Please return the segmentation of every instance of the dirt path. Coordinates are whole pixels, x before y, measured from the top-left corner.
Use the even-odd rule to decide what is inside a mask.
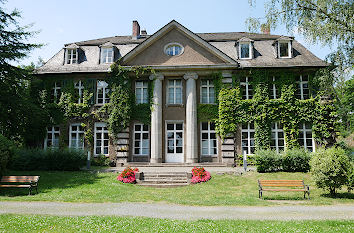
[[[13,214],[34,214],[45,215],[68,216],[126,216],[176,219],[186,220],[207,219],[233,219],[256,220],[314,220],[337,219],[354,220],[354,205],[309,206],[294,206],[260,207],[238,207],[216,206],[209,207],[193,206],[188,206],[165,204],[131,203],[70,203],[48,202],[0,202],[0,214],[10,213]]]

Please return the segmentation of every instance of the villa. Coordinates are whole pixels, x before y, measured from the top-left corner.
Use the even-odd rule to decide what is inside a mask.
[[[127,36],[116,36],[71,43],[67,44],[44,65],[37,70],[37,77],[46,80],[56,80],[51,87],[52,99],[59,98],[66,80],[71,80],[79,97],[78,102],[82,101],[83,91],[88,89],[93,93],[92,107],[97,108],[110,101],[110,88],[105,80],[113,62],[117,62],[124,67],[142,66],[151,68],[156,72],[137,79],[132,74],[133,86],[137,104],[149,103],[149,85],[153,84],[152,98],[154,106],[151,111],[150,125],[132,119],[129,127],[122,131],[116,139],[111,138],[105,122],[99,120],[92,125],[93,145],[89,146],[84,137],[84,130],[79,119],[73,119],[62,124],[48,127],[43,147],[59,147],[61,139],[67,147],[90,150],[94,156],[104,155],[121,163],[133,162],[158,163],[194,163],[209,162],[227,164],[232,164],[237,154],[252,154],[255,149],[255,128],[252,122],[240,126],[236,134],[223,140],[217,135],[213,120],[201,120],[198,116],[198,105],[217,105],[216,88],[212,79],[214,73],[222,74],[222,84],[231,85],[237,76],[243,100],[253,99],[254,91],[252,84],[252,76],[247,75],[251,69],[277,70],[272,78],[274,82],[269,88],[271,100],[280,98],[280,91],[276,84],[278,72],[291,72],[296,74],[297,89],[295,94],[298,99],[307,100],[312,94],[308,78],[318,70],[328,65],[309,51],[291,36],[271,35],[268,30],[261,33],[232,32],[214,33],[195,33],[173,20],[150,36],[146,30],[140,30],[139,22],[133,21],[132,34]],[[271,127],[271,136],[270,147],[278,151],[284,150],[286,143],[283,128],[279,122],[274,122]],[[316,144],[313,138],[311,124],[303,122],[299,127],[299,144],[312,152]]]

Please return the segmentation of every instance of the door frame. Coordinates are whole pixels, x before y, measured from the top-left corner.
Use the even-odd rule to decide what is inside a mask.
[[[185,145],[184,140],[185,140],[184,135],[184,120],[165,120],[165,159],[164,163],[185,163],[184,152],[185,150],[184,143]],[[178,162],[168,162],[167,160],[168,154],[170,154],[172,153],[168,153],[168,139],[167,135],[168,131],[167,128],[167,124],[179,124],[177,123],[182,123],[182,142],[183,144],[182,149],[182,153],[174,153],[174,155],[179,154],[181,154],[182,158],[182,161]],[[174,131],[175,132],[176,132],[175,128]]]

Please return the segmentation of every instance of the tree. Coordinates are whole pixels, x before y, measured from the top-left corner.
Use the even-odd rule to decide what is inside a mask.
[[[28,43],[25,41],[37,33],[29,31],[30,26],[20,26],[18,21],[21,16],[19,11],[14,10],[7,14],[3,7],[5,0],[0,0],[0,97],[0,133],[8,138],[23,141],[23,137],[28,127],[29,120],[39,113],[40,109],[36,108],[37,106],[30,97],[29,93],[29,89],[31,81],[31,70],[13,66],[11,63],[17,62],[21,59],[27,56],[30,51],[41,46],[40,44]]]
[[[324,45],[338,44],[337,51],[331,55],[332,61],[336,61],[337,65],[345,67],[352,67],[354,62],[354,53],[353,49],[354,39],[354,0],[267,0],[265,3],[265,18],[248,18],[246,22],[249,26],[249,30],[257,30],[262,27],[276,28],[280,24],[284,24],[289,32],[295,29],[307,39],[313,42],[320,42]],[[253,6],[257,0],[249,0],[250,5]]]

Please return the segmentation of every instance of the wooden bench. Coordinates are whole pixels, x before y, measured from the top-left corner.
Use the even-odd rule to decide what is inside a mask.
[[[304,192],[304,198],[306,197],[306,193],[308,195],[308,199],[310,199],[310,193],[309,186],[304,184],[304,180],[258,180],[259,188],[259,198],[262,198],[264,190],[265,191],[282,191],[286,192],[287,191]],[[284,187],[282,188],[275,189],[273,188],[268,188],[270,187]]]
[[[31,195],[33,189],[36,189],[37,194],[38,192],[38,181],[40,176],[2,176],[0,182],[0,188],[28,188],[29,190],[29,195]]]

